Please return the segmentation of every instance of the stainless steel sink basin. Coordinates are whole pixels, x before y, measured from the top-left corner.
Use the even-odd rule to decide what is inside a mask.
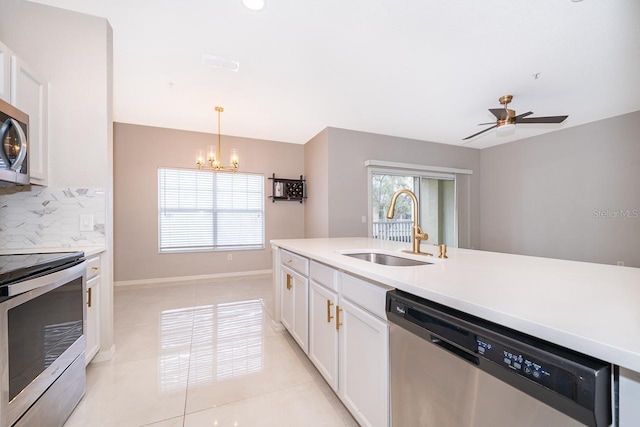
[[[429,265],[433,263],[413,259],[405,258],[387,254],[381,253],[368,253],[344,253],[343,255],[366,261],[383,265],[394,266],[412,266]]]

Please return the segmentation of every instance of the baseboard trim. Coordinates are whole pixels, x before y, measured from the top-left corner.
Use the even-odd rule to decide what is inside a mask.
[[[278,323],[272,320],[271,323],[273,331],[280,332],[285,330],[284,324],[283,326],[282,323]]]
[[[90,363],[98,363],[107,361],[112,360],[114,356],[116,351],[116,347],[114,343],[108,350],[100,350],[91,361]]]
[[[166,278],[161,278],[145,279],[125,281],[114,281],[114,286],[118,287],[123,286],[146,285],[153,284],[183,282],[187,281],[204,280],[218,279],[238,277],[264,275],[271,274],[273,270],[270,269],[266,270],[262,270],[238,272],[223,273],[202,275],[172,277]]]

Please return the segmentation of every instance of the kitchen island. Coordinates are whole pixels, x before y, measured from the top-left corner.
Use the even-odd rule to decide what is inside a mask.
[[[387,286],[401,290],[536,337],[635,371],[640,373],[640,269],[634,268],[453,248],[448,248],[448,260],[407,254],[400,252],[409,248],[409,244],[365,238],[333,238],[329,239],[303,239],[275,240],[271,242],[274,247],[282,248],[335,268]],[[340,252],[375,251],[388,252],[433,263],[428,265],[397,267],[377,264],[349,257]],[[423,245],[422,251],[437,254],[438,247]]]
[[[614,425],[635,426],[640,422],[640,334],[640,269],[634,268],[453,248],[448,248],[448,259],[437,258],[439,247],[423,245],[422,252],[432,252],[433,257],[405,253],[410,244],[363,238],[307,239],[272,240],[274,266],[275,321],[288,329],[356,419],[363,425],[390,425],[388,367],[389,354],[388,327],[384,322],[384,294],[391,289],[397,289],[601,360],[613,365],[612,402]],[[383,265],[348,256],[357,253],[376,253],[402,257],[428,263],[414,266]],[[360,331],[342,325],[354,318],[358,307],[364,309]],[[345,328],[338,334],[339,342],[327,338],[321,328],[332,328],[335,321],[335,329]],[[287,322],[284,316],[294,316],[302,321]],[[359,369],[359,362],[367,359],[368,367]],[[367,339],[353,338],[362,333],[370,335]],[[365,348],[354,357],[356,347]],[[347,374],[343,371],[345,364],[352,371]],[[386,412],[371,409],[386,407]],[[354,395],[364,403],[355,403]],[[364,383],[360,390],[354,383]]]

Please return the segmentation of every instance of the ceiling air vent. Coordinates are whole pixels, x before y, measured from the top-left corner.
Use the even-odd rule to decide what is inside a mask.
[[[228,58],[219,57],[207,54],[202,54],[202,63],[213,68],[222,69],[232,71],[238,71],[239,67],[239,62]]]

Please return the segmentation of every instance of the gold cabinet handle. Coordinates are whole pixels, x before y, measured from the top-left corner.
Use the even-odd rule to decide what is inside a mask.
[[[332,316],[331,315],[331,306],[334,304],[329,300],[327,300],[327,321],[329,324],[334,317]]]
[[[87,291],[87,306],[90,308],[92,305],[92,288],[88,288]]]
[[[336,306],[336,330],[339,330],[340,326],[344,325],[340,322],[340,312],[343,311],[339,306]]]
[[[287,274],[286,281],[286,286],[287,290],[291,290],[292,286],[292,276],[289,274]]]
[[[93,270],[97,270],[100,268],[96,266],[94,266],[90,268]]]
[[[293,261],[293,259],[288,259],[286,262],[289,264],[291,264]]]

